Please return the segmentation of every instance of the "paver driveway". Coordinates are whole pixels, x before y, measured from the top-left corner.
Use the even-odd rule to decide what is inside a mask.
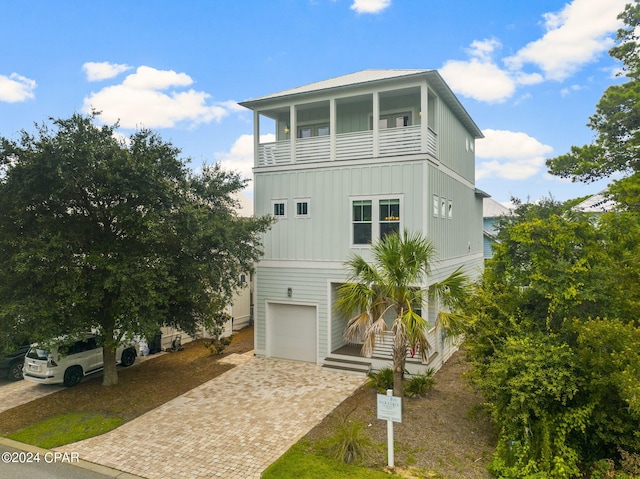
[[[38,384],[23,380],[12,382],[3,379],[0,383],[0,412],[10,409],[17,406],[31,401],[37,398],[42,397],[63,389],[63,386],[48,385]]]
[[[78,452],[81,459],[100,464],[151,479],[222,477],[226,479],[259,478],[262,472],[364,382],[364,377],[327,371],[316,365],[276,359],[255,358],[252,352],[240,355],[230,355],[225,361],[236,363],[237,367],[107,434],[58,448],[59,451]]]

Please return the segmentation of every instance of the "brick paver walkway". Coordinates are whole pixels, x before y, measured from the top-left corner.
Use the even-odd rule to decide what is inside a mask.
[[[142,416],[106,434],[62,447],[57,450],[79,453],[81,459],[103,465],[151,479],[200,478],[221,477],[227,479],[259,478],[262,472],[364,382],[364,377],[327,371],[313,364],[274,359],[254,358],[251,352],[243,355],[230,355],[226,360],[235,363],[237,367]]]

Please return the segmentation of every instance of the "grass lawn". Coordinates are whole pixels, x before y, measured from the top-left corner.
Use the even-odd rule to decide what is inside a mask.
[[[343,464],[318,453],[308,442],[303,440],[291,447],[287,453],[266,469],[262,476],[263,479],[324,479],[328,478],[335,479],[400,479],[407,476],[400,476],[382,471],[354,465]]]
[[[75,412],[61,415],[39,422],[13,433],[6,435],[9,439],[49,449],[105,433],[120,426],[124,421],[118,417],[106,417],[100,414],[85,413]]]

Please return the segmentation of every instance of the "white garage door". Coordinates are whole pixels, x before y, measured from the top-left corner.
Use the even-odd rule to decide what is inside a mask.
[[[270,303],[267,309],[269,356],[315,363],[317,359],[316,344],[316,306],[281,304],[274,304]]]

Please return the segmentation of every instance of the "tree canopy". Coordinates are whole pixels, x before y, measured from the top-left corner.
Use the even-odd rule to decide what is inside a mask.
[[[572,211],[566,206],[550,199],[537,204],[520,205],[513,216],[502,219],[493,259],[487,262],[483,278],[469,302],[467,312],[475,318],[465,343],[474,366],[473,379],[484,394],[499,431],[499,442],[490,468],[499,477],[521,478],[623,477],[627,476],[589,476],[588,471],[611,463],[624,470],[623,458],[629,455],[640,461],[640,381],[640,329],[638,319],[640,268],[640,216],[633,212],[607,212],[596,218]],[[626,473],[635,473],[630,466]]]
[[[181,151],[148,130],[139,130],[125,142],[114,133],[118,125],[95,126],[96,115],[74,115],[69,118],[52,120],[52,125],[37,125],[37,134],[22,132],[19,142],[0,137],[0,321],[0,328],[6,341],[28,336],[33,342],[94,329],[104,345],[105,384],[116,383],[115,348],[129,337],[153,335],[161,325],[170,325],[190,333],[200,326],[213,327],[219,322],[220,312],[241,286],[240,275],[251,271],[260,254],[260,235],[269,227],[270,219],[238,217],[235,195],[247,184],[237,173],[227,172],[217,166],[205,166],[199,174],[193,173],[178,156]]]
[[[611,56],[622,62],[622,72],[627,78],[626,82],[608,87],[596,107],[596,111],[587,125],[596,132],[594,143],[582,146],[573,146],[569,153],[547,161],[547,166],[552,174],[578,181],[588,182],[609,177],[614,174],[621,174],[625,177],[612,182],[609,189],[612,196],[620,203],[636,210],[640,209],[640,164],[638,152],[640,148],[640,60],[640,46],[638,32],[640,25],[640,4],[638,0],[627,5],[619,17],[626,26],[618,31],[616,45],[609,52]]]

